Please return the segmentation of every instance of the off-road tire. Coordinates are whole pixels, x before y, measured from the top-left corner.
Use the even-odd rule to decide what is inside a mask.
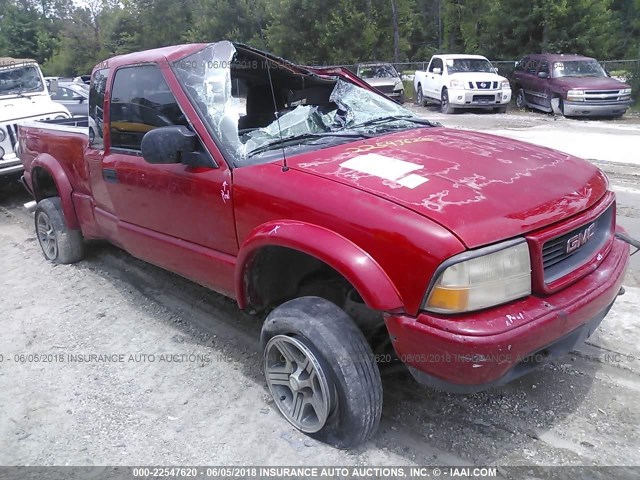
[[[84,252],[84,243],[82,234],[80,230],[69,229],[65,223],[60,197],[52,197],[41,200],[37,205],[35,212],[35,225],[37,238],[46,259],[54,263],[61,264],[71,264],[79,261],[83,258]]]
[[[372,351],[361,331],[347,314],[333,303],[319,297],[306,296],[291,300],[274,309],[266,319],[262,329],[261,342],[265,356],[265,376],[269,372],[267,359],[269,342],[289,338],[301,343],[313,354],[332,394],[330,409],[325,422],[320,429],[307,435],[340,448],[352,448],[370,439],[378,427],[381,415],[383,399],[382,386],[379,371]],[[277,406],[290,423],[299,428],[285,413],[274,396]]]

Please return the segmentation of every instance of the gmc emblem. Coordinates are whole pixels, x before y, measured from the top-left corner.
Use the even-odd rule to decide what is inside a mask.
[[[567,240],[566,249],[567,254],[571,253],[577,250],[587,243],[595,233],[595,223],[592,223],[583,231],[574,236]]]

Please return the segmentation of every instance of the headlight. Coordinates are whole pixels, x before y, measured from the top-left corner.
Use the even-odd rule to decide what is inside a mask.
[[[461,254],[446,262],[447,267],[441,272],[429,292],[424,309],[432,312],[445,313],[459,313],[482,309],[511,301],[529,295],[531,291],[531,270],[529,250],[526,240],[509,241],[499,245]]]
[[[4,129],[0,128],[0,142],[4,141],[6,137],[6,131],[5,133]]]
[[[0,148],[0,159],[2,159],[4,157],[5,151],[1,146]]]
[[[567,100],[572,101],[584,101],[584,91],[582,90],[569,90],[567,93]]]
[[[632,89],[631,88],[628,88],[621,90],[620,94],[624,95],[628,95],[632,93]]]
[[[402,82],[397,82],[394,87],[394,91],[398,91],[403,90],[404,87]]]
[[[463,89],[465,88],[465,84],[463,81],[459,80],[451,80],[450,84],[450,88],[456,88]]]
[[[502,80],[500,83],[500,88],[503,89],[510,89],[510,84],[508,80]]]

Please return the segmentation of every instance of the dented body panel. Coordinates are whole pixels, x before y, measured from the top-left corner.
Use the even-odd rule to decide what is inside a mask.
[[[300,88],[301,95],[282,98],[284,114],[268,120],[303,119],[304,133],[315,132],[314,119],[348,122],[369,111],[357,105],[387,108],[391,115],[403,115],[403,108],[387,100],[350,72],[340,69],[313,69],[297,66],[249,47],[226,42],[210,56],[212,72],[188,62],[208,45],[183,45],[116,57],[96,67],[94,75],[106,75],[103,104],[89,106],[93,116],[84,127],[60,129],[41,123],[20,127],[20,150],[25,169],[25,183],[38,200],[52,194],[42,186],[48,181],[55,183],[69,227],[81,229],[85,238],[105,238],[137,257],[184,276],[236,300],[241,308],[273,307],[262,303],[250,280],[261,275],[256,259],[269,247],[295,251],[339,273],[371,310],[384,313],[386,325],[399,358],[439,388],[458,385],[487,386],[506,378],[522,358],[590,323],[613,302],[627,267],[628,248],[615,239],[615,198],[603,173],[589,163],[563,153],[500,137],[414,123],[414,119],[392,119],[397,128],[383,132],[376,126],[362,128],[349,137],[331,137],[336,130],[322,131],[327,134],[252,155],[240,124],[252,117],[250,93],[241,102],[243,73],[239,66],[233,86],[222,62],[239,55],[259,70],[261,61],[274,63],[273,81]],[[425,299],[441,267],[456,255],[521,237],[531,251],[532,295],[506,304],[466,314],[448,315],[425,312]],[[192,136],[199,162],[148,163],[142,152],[116,145],[128,123],[110,121],[123,97],[113,99],[114,79],[122,71],[142,65],[156,65],[161,73],[160,99],[172,94],[175,104],[171,111]],[[582,263],[551,281],[545,270],[544,245],[565,236],[581,247],[593,236],[599,241]],[[493,366],[421,360],[423,354],[437,352],[461,355],[503,353],[505,348],[517,354]],[[246,130],[262,135],[261,148],[273,141],[274,123],[263,123]],[[126,141],[134,142],[145,124],[138,120]],[[589,227],[607,212],[614,212],[609,224]],[[317,105],[305,103],[313,96],[319,98]],[[327,104],[340,106],[327,114]],[[276,97],[280,89],[264,90]],[[248,112],[238,115],[238,104]],[[224,135],[235,135],[230,143]]]

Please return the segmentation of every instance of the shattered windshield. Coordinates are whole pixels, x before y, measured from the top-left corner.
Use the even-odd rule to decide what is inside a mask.
[[[20,94],[43,91],[44,87],[39,70],[35,65],[26,65],[13,68],[0,70],[0,95]]]
[[[573,61],[553,62],[553,78],[564,77],[605,77],[608,75],[597,61],[591,60],[589,61]]]
[[[381,64],[383,65],[365,65],[360,67],[358,71],[358,76],[365,79],[376,78],[396,78],[399,76],[397,72],[393,66],[389,65]]]
[[[449,74],[465,72],[484,72],[491,73],[493,72],[493,68],[491,64],[488,60],[484,59],[462,58],[464,59],[449,59],[445,61],[448,69]]]
[[[429,123],[416,117],[410,111],[385,97],[335,77],[321,77],[285,63],[275,62],[259,53],[239,46],[238,51],[232,43],[224,41],[210,45],[202,50],[173,64],[173,68],[179,81],[202,113],[203,118],[227,152],[231,154],[236,165],[250,164],[252,158],[270,150],[305,145],[327,146],[352,139],[366,138],[396,129],[417,127]]]

